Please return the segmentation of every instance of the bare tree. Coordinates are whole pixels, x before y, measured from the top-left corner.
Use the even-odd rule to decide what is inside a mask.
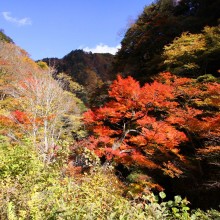
[[[49,69],[45,71],[31,74],[28,78],[25,78],[21,81],[17,82],[16,89],[16,93],[20,100],[21,105],[24,111],[29,114],[30,118],[32,136],[35,144],[38,145],[40,151],[43,156],[45,161],[49,162],[51,158],[53,149],[59,137],[62,132],[62,125],[61,120],[64,115],[71,111],[77,114],[78,112],[77,105],[73,95],[70,93],[62,89],[62,86],[59,81],[54,80],[52,77],[53,70]]]
[[[13,44],[5,43],[0,42],[0,73],[5,75],[3,77],[4,81],[0,86],[2,100],[7,94],[14,98],[18,104],[18,110],[25,113],[27,118],[26,122],[28,125],[20,121],[12,114],[14,120],[18,125],[24,134],[26,134],[32,138],[34,144],[39,151],[46,163],[50,162],[53,155],[53,150],[63,131],[63,117],[67,114],[75,114],[79,116],[79,110],[76,102],[77,98],[71,93],[63,90],[61,81],[57,81],[52,77],[55,71],[53,68],[42,68],[29,58],[26,52]]]

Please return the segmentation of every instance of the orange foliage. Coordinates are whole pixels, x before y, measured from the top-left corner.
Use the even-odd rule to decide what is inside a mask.
[[[12,111],[12,115],[16,121],[22,124],[29,124],[31,123],[30,118],[26,113],[18,110],[17,110],[13,112]]]
[[[84,115],[84,122],[97,138],[96,141],[91,142],[89,148],[94,150],[98,156],[104,156],[109,160],[113,159],[119,163],[122,163],[131,166],[137,166],[146,167],[150,169],[160,168],[161,169],[163,165],[163,160],[168,160],[165,158],[170,158],[175,157],[184,162],[184,157],[180,155],[178,147],[181,142],[187,141],[186,135],[182,132],[176,129],[170,122],[164,120],[167,118],[166,113],[175,109],[179,105],[175,100],[175,90],[173,86],[156,81],[151,84],[146,84],[142,87],[131,77],[124,79],[119,75],[110,87],[109,96],[113,99],[102,107],[97,109],[87,111]],[[101,140],[105,138],[108,142]],[[163,154],[164,158],[160,156]]]
[[[0,115],[0,125],[6,127],[4,126],[10,127],[14,124],[12,119],[10,119],[10,118],[3,115]]]
[[[165,168],[162,169],[166,174],[173,178],[176,176],[178,177],[179,176],[183,173],[179,168],[169,161],[167,162],[169,163],[165,163],[163,164]]]
[[[208,138],[208,135],[219,135],[220,119],[219,114],[214,114],[210,117],[205,116],[198,103],[206,104],[208,96],[210,101],[214,97],[219,99],[219,84],[215,83],[198,83],[194,80],[186,78],[179,78],[167,72],[162,74],[151,84],[146,83],[143,87],[131,77],[124,79],[120,76],[112,83],[109,93],[111,100],[102,107],[92,110],[87,111],[84,115],[84,121],[88,128],[95,136],[89,148],[94,150],[100,156],[104,156],[109,160],[113,159],[118,163],[126,164],[128,166],[139,166],[151,169],[159,168],[172,177],[182,175],[181,165],[189,162],[181,152],[180,146],[183,142],[186,146],[190,144],[190,133],[194,133],[201,138]]]
[[[219,154],[220,150],[220,146],[210,146],[208,147],[203,149],[199,149],[198,152],[200,154],[206,155],[209,154]]]

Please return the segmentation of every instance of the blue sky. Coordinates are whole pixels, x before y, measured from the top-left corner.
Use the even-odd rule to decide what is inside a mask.
[[[55,0],[1,0],[0,7],[0,29],[3,29],[6,34],[13,39],[16,44],[27,51],[34,60],[49,57],[56,57],[61,58],[71,51],[77,49],[84,49],[85,51],[100,52],[109,52],[114,53],[119,45],[130,22],[138,17],[143,10],[145,6],[153,2],[153,0]]]

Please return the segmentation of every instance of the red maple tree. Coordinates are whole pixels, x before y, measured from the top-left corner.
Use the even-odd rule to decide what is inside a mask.
[[[187,78],[180,78],[167,72],[159,75],[153,83],[146,83],[143,87],[131,77],[123,79],[120,75],[110,86],[109,96],[111,100],[102,107],[87,111],[84,115],[84,121],[93,136],[90,137],[90,141],[87,145],[88,148],[94,150],[99,157],[104,156],[108,160],[112,159],[116,162],[130,166],[138,166],[153,169],[157,168],[172,177],[177,176],[183,173],[184,166],[189,164],[189,156],[192,157],[190,161],[196,161],[201,153],[208,153],[219,152],[219,144],[215,141],[219,139],[219,112],[215,109],[219,109],[219,95],[220,87],[218,83],[212,82],[199,82],[195,80]],[[193,148],[191,155],[187,151]],[[211,140],[214,136],[214,141]]]
[[[185,158],[180,153],[179,145],[183,142],[187,142],[187,138],[183,131],[178,130],[168,119],[170,111],[176,109],[179,105],[175,100],[175,89],[173,86],[156,81],[151,84],[145,84],[143,87],[131,77],[124,79],[119,75],[110,87],[109,96],[112,99],[102,107],[92,110],[87,111],[84,115],[84,119],[85,123],[94,135],[91,139],[92,140],[88,147],[96,152],[100,156],[105,156],[108,160],[113,158],[116,162],[132,166],[140,166],[150,168],[158,168],[163,170],[172,176],[178,175],[182,173],[178,166],[176,161],[184,162]]]

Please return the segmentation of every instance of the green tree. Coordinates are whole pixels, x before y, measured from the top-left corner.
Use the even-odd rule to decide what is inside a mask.
[[[217,76],[217,72],[220,68],[219,64],[220,48],[220,27],[205,27],[201,34],[197,34],[183,33],[180,38],[176,38],[171,44],[164,46],[164,54],[165,60],[164,62],[167,66],[168,70],[176,74],[183,75],[187,75],[191,77],[198,77],[199,75],[203,75],[207,73],[211,73]]]
[[[176,37],[180,37],[183,32],[189,32],[193,34],[200,33],[206,25],[214,26],[218,25],[218,21],[219,15],[218,11],[220,7],[220,1],[196,0],[188,0],[180,1],[177,6],[173,5],[171,0],[161,0],[145,7],[141,15],[138,17],[136,22],[130,26],[121,42],[122,46],[115,58],[115,72],[121,72],[126,75],[130,75],[141,81],[145,82],[155,75],[162,71],[164,71],[165,67],[163,62],[164,58],[162,55],[164,46],[170,44]]]

